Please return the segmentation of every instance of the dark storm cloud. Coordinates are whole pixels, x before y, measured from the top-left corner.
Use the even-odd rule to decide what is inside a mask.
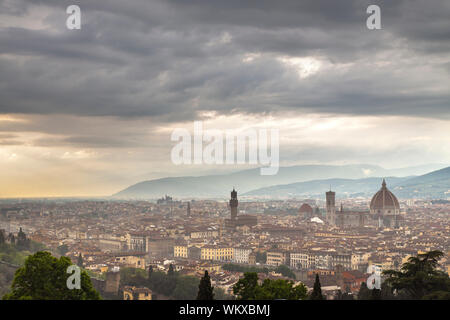
[[[195,119],[200,111],[263,113],[290,110],[331,113],[415,115],[429,117],[448,117],[450,105],[448,58],[450,50],[449,25],[450,7],[448,1],[268,1],[199,1],[146,1],[142,0],[77,1],[82,10],[83,23],[81,31],[65,30],[65,9],[72,2],[51,0],[40,1],[6,0],[0,2],[1,14],[13,17],[25,17],[40,5],[50,12],[44,22],[49,28],[38,30],[17,26],[0,28],[0,113],[70,114],[91,116],[153,117],[161,121],[175,121]],[[314,56],[330,67],[304,79],[298,77],[296,69],[279,62],[279,56],[296,57]],[[377,4],[381,6],[383,31],[368,31],[365,25],[366,9],[369,4]],[[260,55],[248,64],[242,60],[251,52]],[[72,142],[81,142],[82,137],[74,137]]]

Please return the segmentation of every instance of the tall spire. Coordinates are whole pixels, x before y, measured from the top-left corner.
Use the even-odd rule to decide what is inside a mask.
[[[382,188],[385,189],[386,187],[386,183],[384,178],[383,177]]]

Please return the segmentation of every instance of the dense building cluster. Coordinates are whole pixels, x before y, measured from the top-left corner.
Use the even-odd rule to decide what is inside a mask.
[[[301,281],[311,290],[315,274],[320,274],[323,293],[332,296],[338,291],[355,293],[375,270],[397,269],[412,255],[431,250],[441,250],[446,254],[440,266],[446,273],[450,271],[449,247],[450,241],[450,201],[437,201],[414,199],[399,201],[383,182],[381,188],[371,199],[357,198],[339,198],[339,206],[334,191],[325,192],[324,199],[296,199],[281,201],[259,201],[248,199],[238,202],[237,191],[233,189],[229,202],[209,200],[174,201],[169,195],[157,201],[81,200],[5,200],[0,203],[0,231],[8,242],[22,230],[32,240],[43,243],[54,252],[60,252],[64,245],[66,254],[75,263],[81,256],[84,268],[96,274],[115,278],[118,269],[126,267],[148,270],[150,266],[158,270],[168,271],[170,265],[181,274],[201,277],[206,269],[209,273],[213,284],[231,294],[233,284],[237,282],[247,267],[261,268],[260,278],[288,278],[279,271],[280,266],[287,266],[295,276],[295,281]],[[152,293],[143,288],[129,286],[124,289],[124,299],[152,299]],[[111,291],[117,290],[117,281],[108,282],[113,284]],[[237,265],[230,269],[229,263]]]

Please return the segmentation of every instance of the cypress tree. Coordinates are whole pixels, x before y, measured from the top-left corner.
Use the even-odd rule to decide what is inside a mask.
[[[25,233],[23,231],[21,227],[18,233],[16,244],[17,245],[19,249],[24,250],[22,249],[27,249],[29,246],[29,242],[27,238]]]
[[[175,272],[174,274],[174,268],[172,264],[169,265],[168,274],[167,272],[168,276],[174,276]]]
[[[82,268],[83,266],[83,259],[81,254],[80,252],[78,256],[77,263],[78,267]]]
[[[153,272],[153,267],[154,266],[150,265],[148,271],[148,280],[150,280]]]
[[[362,282],[358,293],[358,300],[370,300],[371,298],[371,292],[369,288],[368,290],[367,284],[364,282]]]
[[[322,294],[320,280],[319,281],[319,276],[320,275],[316,274],[315,282],[314,285],[313,290],[310,296],[310,299],[313,300],[325,300]]]
[[[9,242],[11,245],[15,245],[16,244],[16,240],[14,234],[10,233],[8,237],[9,238]]]
[[[205,270],[205,274],[204,275],[201,279],[200,281],[198,294],[197,296],[197,300],[214,300],[214,295],[213,291],[214,289],[211,285],[211,281],[209,276],[208,271]]]

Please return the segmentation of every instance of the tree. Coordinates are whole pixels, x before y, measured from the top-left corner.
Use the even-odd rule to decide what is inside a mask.
[[[257,273],[253,272],[244,273],[244,278],[240,279],[233,287],[233,294],[237,296],[239,300],[251,300],[256,299],[258,287],[258,278]]]
[[[214,300],[214,288],[212,287],[210,277],[207,270],[205,270],[204,276],[201,278],[198,291],[197,300]]]
[[[381,285],[381,300],[391,300],[395,299],[395,298],[392,292],[392,288],[388,283],[384,282]]]
[[[18,233],[16,244],[19,249],[22,250],[28,249],[30,245],[30,243],[29,239],[27,239],[26,235],[23,231],[21,227]]]
[[[83,263],[83,258],[81,254],[82,253],[79,253],[77,261],[77,265],[81,268],[83,267],[84,261]]]
[[[177,278],[176,286],[170,296],[177,300],[192,300],[196,298],[198,293],[198,278],[190,276],[181,276]]]
[[[120,285],[123,286],[128,285],[142,287],[147,285],[148,280],[146,276],[147,276],[147,274],[144,270],[136,268],[120,268]]]
[[[385,281],[387,285],[397,292],[397,295],[410,299],[418,299],[441,298],[445,296],[440,293],[450,292],[450,280],[449,275],[441,271],[437,270],[439,264],[438,261],[442,258],[443,254],[441,251],[431,251],[426,253],[420,254],[414,257],[410,257],[407,262],[403,264],[400,271],[392,270],[386,270],[382,273],[388,277]]]
[[[214,296],[215,300],[229,300],[233,299],[233,297],[227,294],[224,289],[219,287],[215,287],[214,290]]]
[[[360,300],[370,300],[371,298],[371,290],[369,289],[368,288],[366,283],[364,282],[362,282],[358,293],[357,299]]]
[[[16,240],[14,234],[12,233],[10,233],[8,237],[9,241],[10,244],[14,245],[16,244]]]
[[[4,244],[5,242],[5,235],[3,230],[0,230],[0,245]]]
[[[266,279],[261,286],[261,290],[258,290],[256,299],[261,300],[281,300],[279,299],[288,300],[301,300],[307,298],[307,288],[301,283],[295,287],[293,281],[278,279],[276,280]]]
[[[448,291],[435,291],[425,296],[422,298],[425,300],[450,300],[450,292]]]
[[[150,280],[153,273],[153,266],[150,265],[148,271],[148,279]]]
[[[305,299],[307,296],[307,288],[301,283],[295,287],[293,281],[280,279],[277,280],[265,279],[261,285],[258,284],[258,277],[256,273],[245,273],[243,278],[238,281],[233,287],[233,292],[239,300],[273,300],[277,299],[296,300]]]
[[[325,300],[322,294],[320,280],[319,281],[319,276],[320,275],[316,274],[315,282],[314,285],[313,290],[310,296],[310,299],[313,300]]]
[[[48,252],[40,251],[26,259],[24,266],[18,269],[15,274],[11,287],[11,292],[5,295],[2,299],[9,300],[24,300],[22,299],[33,300],[97,300],[101,299],[99,294],[93,287],[90,279],[88,275],[85,271],[81,271],[80,278],[80,289],[69,289],[67,286],[67,280],[70,275],[67,271],[67,268],[72,265],[70,259],[66,257],[55,258]]]
[[[174,268],[172,264],[169,265],[168,274],[167,272],[168,276],[174,276],[175,272],[174,273]]]
[[[279,273],[286,277],[293,278],[291,279],[296,279],[296,277],[294,273],[288,266],[284,265],[281,265],[276,268],[275,272]]]

